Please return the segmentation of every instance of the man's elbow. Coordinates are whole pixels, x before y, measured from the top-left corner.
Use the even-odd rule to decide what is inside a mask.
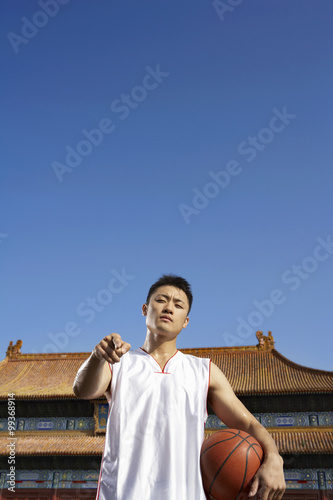
[[[80,385],[75,382],[74,383],[72,388],[73,390],[73,392],[77,398],[82,399],[90,399],[84,392],[80,386]]]
[[[79,398],[81,397],[80,392],[75,382],[74,383],[72,388],[74,395],[75,393],[75,396]]]
[[[96,392],[88,392],[83,389],[83,387],[80,387],[79,384],[74,383],[73,386],[73,392],[77,398],[82,399],[90,400],[91,399],[97,399],[105,395],[104,392],[105,391],[101,392],[100,391]]]

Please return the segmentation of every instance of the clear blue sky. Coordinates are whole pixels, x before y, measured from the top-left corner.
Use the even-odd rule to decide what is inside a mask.
[[[211,1],[127,2],[72,0],[31,2],[6,0],[1,3],[1,60],[2,215],[0,235],[2,303],[1,326],[2,358],[10,340],[23,339],[22,352],[62,352],[89,351],[106,333],[117,332],[135,348],[143,344],[146,326],[140,310],[150,284],[163,273],[177,273],[190,280],[195,298],[188,327],[179,337],[178,347],[256,345],[255,331],[272,332],[279,352],[291,360],[310,367],[332,370],[333,297],[332,156],[332,1],[310,0],[292,2],[255,0],[227,8]]]

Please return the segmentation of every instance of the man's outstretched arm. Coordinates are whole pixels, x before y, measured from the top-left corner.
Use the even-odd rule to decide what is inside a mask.
[[[111,372],[108,363],[113,364],[120,361],[121,356],[130,350],[130,344],[123,342],[119,334],[113,333],[103,338],[100,343],[96,345],[90,356],[78,370],[73,386],[73,390],[76,396],[82,399],[94,399],[102,396],[109,388],[111,381]]]
[[[254,478],[249,495],[250,499],[259,491],[261,500],[280,500],[286,488],[283,471],[283,461],[277,450],[275,443],[267,431],[246,408],[236,396],[226,378],[219,368],[213,363],[211,363],[211,373],[208,400],[216,415],[230,428],[235,428],[246,432],[254,437],[261,445],[264,451],[264,460]]]

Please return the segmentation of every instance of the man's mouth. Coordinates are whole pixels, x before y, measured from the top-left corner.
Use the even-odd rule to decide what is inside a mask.
[[[168,316],[161,316],[160,319],[165,320],[171,322],[172,322],[172,319]]]

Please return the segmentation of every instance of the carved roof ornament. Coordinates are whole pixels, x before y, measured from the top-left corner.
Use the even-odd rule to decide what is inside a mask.
[[[274,349],[274,345],[275,343],[271,331],[268,332],[268,336],[263,335],[263,331],[258,331],[257,330],[256,335],[258,342],[257,346],[259,350],[269,350]]]
[[[10,341],[10,342],[6,352],[6,357],[13,359],[20,357],[21,353],[21,348],[23,343],[22,340],[18,340],[14,346],[12,341]]]

